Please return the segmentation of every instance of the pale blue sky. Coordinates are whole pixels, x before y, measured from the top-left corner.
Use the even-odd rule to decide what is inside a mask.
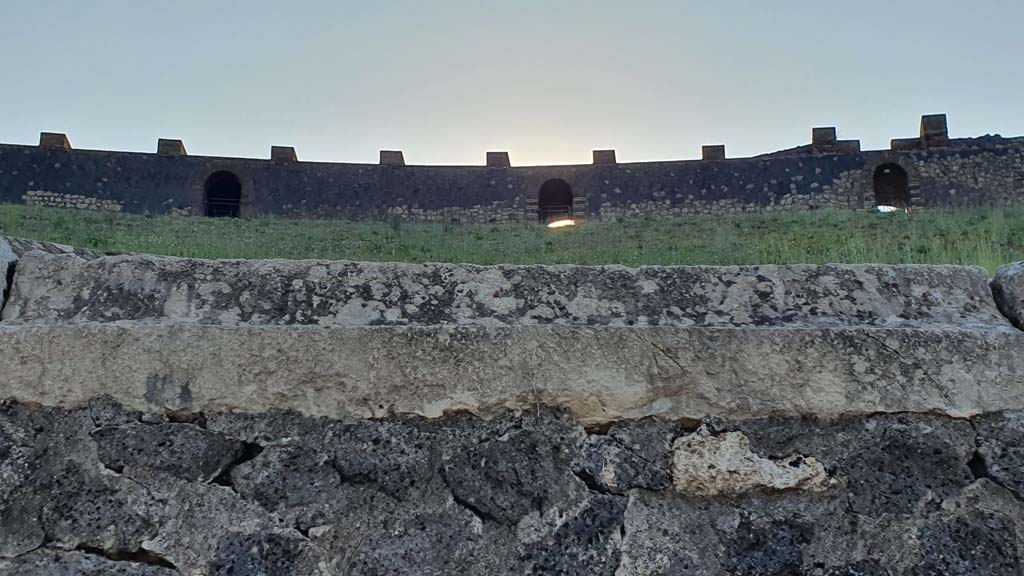
[[[589,162],[592,148],[616,148],[621,161],[695,158],[705,143],[725,143],[730,156],[752,155],[808,142],[812,125],[838,125],[841,138],[860,138],[865,148],[885,148],[892,137],[916,136],[920,114],[947,112],[952,135],[1024,134],[1024,3],[1017,0],[875,0],[847,1],[809,0],[428,1],[0,0],[0,142],[35,144],[40,131],[66,132],[75,147],[153,151],[158,137],[183,138],[190,153],[264,158],[272,145],[293,145],[304,160],[376,162],[378,149],[402,148],[409,164],[482,164],[486,150],[508,150],[516,165]]]

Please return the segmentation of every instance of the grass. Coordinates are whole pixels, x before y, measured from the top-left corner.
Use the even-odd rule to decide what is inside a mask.
[[[382,261],[542,264],[709,265],[809,263],[941,263],[980,265],[991,271],[1003,263],[1024,260],[1024,208],[978,209],[954,211],[922,210],[910,215],[855,212],[778,213],[721,217],[695,217],[683,219],[640,219],[617,223],[590,222],[574,228],[551,230],[532,224],[439,224],[369,223],[262,218],[247,220],[139,216],[6,205],[0,207],[0,234],[62,243],[106,251],[140,252],[203,258],[313,258]]]

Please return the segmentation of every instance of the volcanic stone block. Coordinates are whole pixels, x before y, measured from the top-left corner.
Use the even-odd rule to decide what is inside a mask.
[[[983,468],[980,472],[1019,494],[1024,494],[1024,411],[1008,411],[995,414],[989,414],[978,417],[975,422],[978,435],[978,455],[982,460],[974,462]]]
[[[610,436],[588,436],[574,465],[574,472],[588,484],[603,492],[625,495],[632,489],[662,490],[671,484],[669,469],[660,467],[637,453],[627,448]]]
[[[42,132],[40,135],[39,145],[41,148],[56,149],[71,150],[72,147],[66,135],[62,133],[58,133]]]
[[[108,468],[119,470],[142,467],[152,468],[186,480],[197,481],[211,481],[241,454],[243,446],[241,442],[190,424],[167,423],[156,425],[138,425],[104,427],[93,432],[92,436],[96,441],[99,458]]]
[[[800,418],[789,417],[740,420],[711,426],[720,437],[732,433],[741,433],[748,438],[753,453],[778,458],[797,453],[822,463],[837,482],[843,483],[850,509],[858,513],[873,516],[910,513],[932,497],[949,498],[975,481],[970,466],[975,450],[975,433],[970,422],[923,414],[879,414],[871,416],[834,419],[808,417]]]
[[[491,420],[453,413],[430,420],[403,415],[371,420],[321,419],[318,433],[307,429],[308,418],[285,410],[246,413],[251,429],[305,432],[268,440],[264,451],[215,484],[185,480],[145,465],[119,473],[104,468],[92,444],[91,410],[50,408],[7,400],[0,405],[0,537],[20,532],[32,537],[16,548],[0,548],[0,574],[16,576],[138,576],[271,574],[285,576],[410,574],[638,576],[656,574],[811,574],[829,576],[865,574],[1020,575],[1024,511],[1011,478],[1019,453],[993,469],[974,463],[975,433],[971,421],[932,414],[858,414],[836,419],[803,416],[706,421],[696,437],[724,445],[741,436],[747,439],[728,468],[769,460],[804,465],[784,455],[803,454],[825,465],[832,480],[826,490],[810,491],[769,483],[742,495],[685,495],[664,482],[631,488],[625,497],[608,490],[638,476],[622,475],[644,460],[652,466],[673,436],[692,453],[694,437],[664,421],[620,421],[606,431],[588,432],[563,411],[537,407]],[[979,453],[999,444],[1019,450],[1021,428],[1018,415],[976,418]],[[428,453],[426,475],[394,495],[386,485],[411,468],[393,465],[421,452]],[[342,467],[329,448],[347,444],[353,449],[341,457],[350,460],[364,446],[375,452],[355,467]],[[175,417],[224,423],[238,415],[233,412],[178,413]],[[11,503],[33,511],[27,516],[4,515]],[[110,405],[109,412],[129,413],[128,407]]]
[[[181,156],[187,156],[187,152],[183,143],[181,140],[173,139],[159,139],[158,141],[157,154],[161,156],[168,156],[172,157]]]

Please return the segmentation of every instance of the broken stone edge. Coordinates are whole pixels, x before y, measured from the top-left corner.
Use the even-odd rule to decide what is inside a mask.
[[[1001,313],[1008,318],[1011,323],[1019,329],[1024,330],[1024,262],[1018,262],[999,267],[993,279],[991,285],[994,298],[997,306]]]

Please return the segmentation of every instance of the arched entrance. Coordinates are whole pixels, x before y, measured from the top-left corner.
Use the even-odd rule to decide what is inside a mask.
[[[237,218],[240,214],[241,194],[242,186],[241,181],[237,175],[229,171],[218,171],[210,175],[206,180],[204,186],[204,212],[207,217],[220,217]]]
[[[571,186],[565,181],[560,179],[549,179],[541,185],[538,195],[538,218],[541,223],[549,223],[562,220],[569,220],[573,218],[573,194]]]
[[[897,163],[886,163],[878,166],[873,173],[873,186],[876,208],[883,209],[888,208],[909,211],[911,204],[910,200],[909,179],[907,171]]]

